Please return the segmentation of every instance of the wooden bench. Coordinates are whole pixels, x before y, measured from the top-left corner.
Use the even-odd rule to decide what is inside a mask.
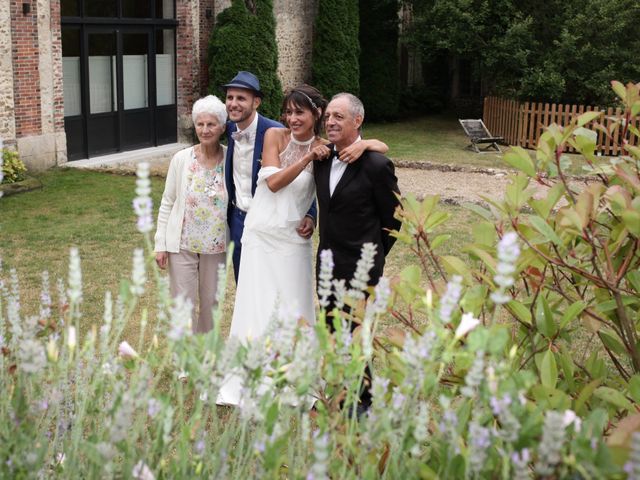
[[[459,122],[472,143],[467,147],[472,149],[477,153],[489,153],[488,149],[494,149],[501,154],[501,151],[498,142],[504,142],[504,137],[492,136],[481,119],[459,119]],[[478,147],[481,145],[485,145],[482,149]]]

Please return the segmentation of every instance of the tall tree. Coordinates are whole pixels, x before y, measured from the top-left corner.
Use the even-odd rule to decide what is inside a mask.
[[[344,91],[359,95],[359,59],[360,49],[358,36],[359,26],[358,0],[320,0],[315,25],[312,65],[312,77],[314,85],[328,98],[337,93]]]
[[[359,41],[361,48],[359,61],[360,69],[360,96],[365,106],[366,118],[376,120],[393,118],[398,114],[399,100],[398,41],[398,0],[359,0],[360,24]]]
[[[277,75],[278,51],[275,36],[275,23],[272,0],[232,0],[231,6],[220,13],[210,38],[209,55],[210,92],[220,94],[221,90],[220,86],[231,80],[239,70],[251,71],[259,78],[264,97],[260,110],[263,114],[272,118],[279,118],[283,95],[281,83]]]

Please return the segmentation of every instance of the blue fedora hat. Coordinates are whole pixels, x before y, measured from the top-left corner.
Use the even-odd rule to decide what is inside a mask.
[[[253,73],[246,71],[239,71],[235,77],[228,83],[222,86],[225,90],[225,92],[227,88],[241,88],[251,90],[255,92],[257,96],[262,97],[263,95],[260,89],[260,84],[258,79]]]

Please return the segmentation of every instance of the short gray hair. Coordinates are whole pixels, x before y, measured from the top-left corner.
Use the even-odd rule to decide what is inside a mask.
[[[361,100],[353,94],[345,92],[335,94],[332,98],[332,101],[339,98],[346,98],[349,103],[351,112],[354,117],[361,116],[364,120],[365,109],[364,111],[364,106]]]
[[[210,114],[216,116],[221,126],[225,125],[227,118],[227,111],[224,103],[214,95],[208,95],[208,96],[201,98],[194,103],[192,110],[192,118],[194,125],[199,114]]]

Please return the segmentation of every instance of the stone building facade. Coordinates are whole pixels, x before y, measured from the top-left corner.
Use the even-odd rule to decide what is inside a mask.
[[[190,122],[189,112],[194,101],[208,90],[207,48],[210,32],[215,26],[216,15],[230,4],[230,0],[6,0],[0,3],[0,137],[3,147],[17,149],[21,158],[31,170],[40,170],[83,158],[186,140]],[[306,81],[310,75],[313,22],[317,8],[317,0],[273,0],[279,56],[278,72],[285,89]]]

